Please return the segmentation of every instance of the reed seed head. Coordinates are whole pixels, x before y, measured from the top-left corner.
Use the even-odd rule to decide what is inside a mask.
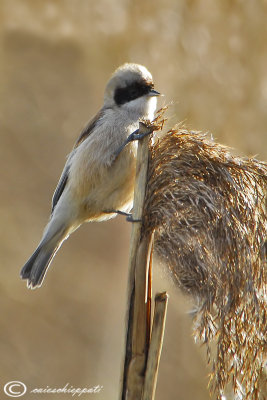
[[[229,149],[209,139],[205,134],[188,130],[181,125],[165,134],[150,146],[150,155],[143,223],[143,234],[155,233],[155,251],[167,266],[174,280],[182,290],[200,301],[200,306],[196,317],[195,335],[204,340],[209,347],[211,341],[215,336],[217,340],[217,353],[213,358],[212,387],[219,400],[224,389],[231,377],[236,394],[243,390],[242,399],[259,399],[258,385],[263,365],[264,348],[266,337],[266,278],[267,216],[266,210],[267,188],[267,164],[252,158],[242,158],[231,155]]]

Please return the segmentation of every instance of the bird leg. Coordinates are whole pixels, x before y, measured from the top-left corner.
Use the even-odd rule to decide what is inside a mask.
[[[144,138],[146,136],[151,134],[154,130],[154,126],[152,125],[146,125],[145,123],[141,122],[139,122],[139,129],[130,134],[126,140],[117,150],[114,157],[114,160],[116,160],[119,155],[126,146],[131,142],[136,140],[140,140]],[[140,129],[141,127],[141,131],[140,133]]]
[[[132,214],[130,213],[125,212],[118,210],[106,210],[103,212],[108,213],[115,213],[119,215],[122,215],[126,217],[126,221],[131,222],[142,222],[142,220],[140,219],[133,219]]]

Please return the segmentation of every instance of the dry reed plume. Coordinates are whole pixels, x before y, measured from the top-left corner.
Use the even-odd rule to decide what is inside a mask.
[[[264,361],[264,349],[266,337],[266,281],[266,239],[267,225],[266,204],[267,182],[267,164],[252,158],[243,158],[232,156],[227,148],[216,143],[200,132],[192,132],[180,126],[168,132],[151,145],[144,215],[143,232],[148,233],[155,231],[155,251],[168,267],[174,279],[182,290],[198,299],[199,307],[196,317],[195,334],[205,342],[210,356],[210,346],[212,339],[216,338],[216,354],[211,356],[213,371],[211,375],[211,387],[214,391],[217,399],[220,399],[227,384],[231,381],[235,393],[242,399],[256,399],[260,397],[259,383]]]

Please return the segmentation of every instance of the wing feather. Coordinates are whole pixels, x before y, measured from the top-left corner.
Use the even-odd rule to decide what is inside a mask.
[[[65,188],[68,178],[69,173],[70,165],[66,164],[63,171],[53,195],[52,202],[52,207],[51,214],[52,214],[63,192]]]
[[[74,148],[78,147],[92,132],[95,127],[100,120],[103,114],[104,110],[102,108],[86,125],[85,127],[80,134],[79,137],[76,142]]]
[[[53,195],[52,202],[52,209],[51,214],[54,210],[67,184],[68,180],[69,172],[71,163],[71,159],[73,155],[73,152],[72,152],[69,157],[64,168],[60,178],[57,186]],[[90,120],[80,134],[79,137],[75,143],[73,151],[92,133],[93,130],[96,126],[98,122],[101,118],[103,114],[103,110],[101,109],[95,116],[92,120]]]

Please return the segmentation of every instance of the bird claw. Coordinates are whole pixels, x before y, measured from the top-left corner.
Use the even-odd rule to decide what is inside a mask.
[[[132,215],[133,214],[128,214],[127,218],[126,216],[126,221],[134,223],[140,222],[139,223],[143,221],[140,219],[134,219]]]
[[[129,135],[125,142],[118,148],[115,154],[114,159],[116,160],[119,155],[126,146],[131,142],[138,140],[140,140],[149,135],[152,134],[155,129],[155,125],[151,124],[146,125],[145,123],[141,122],[139,124],[139,129],[138,129]],[[143,132],[141,133],[139,133],[140,127],[142,127]]]
[[[138,129],[128,136],[127,141],[127,143],[132,141],[139,140],[140,140],[149,135],[152,133],[153,133],[153,129],[146,128],[149,129],[145,132],[139,133],[139,129]]]
[[[103,212],[108,213],[115,213],[119,215],[125,216],[126,217],[126,221],[134,223],[137,222],[142,222],[142,220],[140,219],[133,219],[133,217],[131,213],[124,212],[119,210],[106,210]]]

